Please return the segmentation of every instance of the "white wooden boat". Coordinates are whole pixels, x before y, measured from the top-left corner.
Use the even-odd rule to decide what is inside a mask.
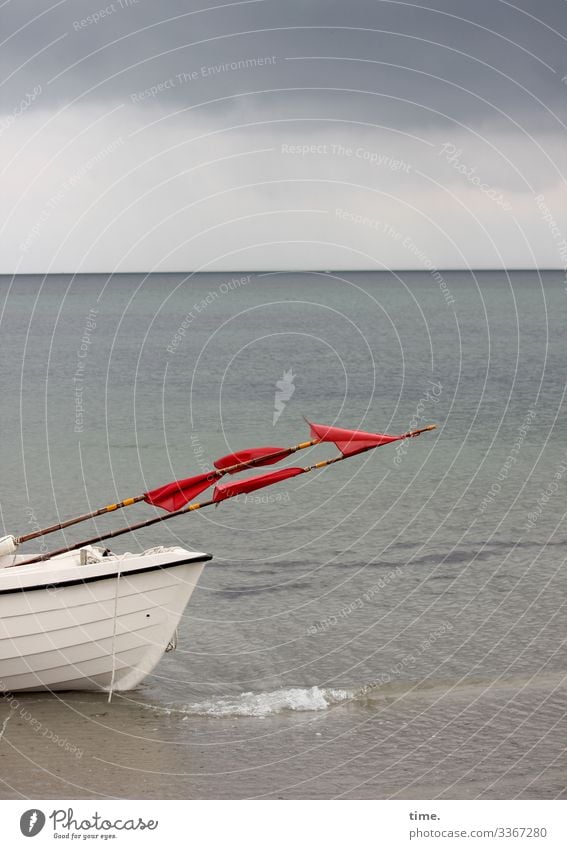
[[[177,547],[151,549],[140,554],[107,555],[102,548],[90,546],[38,563],[8,569],[31,556],[12,554],[0,556],[0,693],[43,690],[127,690],[135,688],[154,668],[172,641],[180,619],[210,555]]]

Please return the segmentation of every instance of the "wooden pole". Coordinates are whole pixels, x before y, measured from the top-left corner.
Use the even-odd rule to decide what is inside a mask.
[[[50,552],[42,554],[18,563],[13,563],[4,568],[9,568],[31,564],[44,561],[76,549],[84,547],[104,540],[109,539],[150,526],[157,523],[162,522],[215,503],[212,499],[208,501],[196,503],[187,506],[177,511],[160,516],[114,530]]]
[[[16,563],[10,564],[7,568],[32,564],[38,562],[42,562],[68,552],[131,532],[189,513],[220,502],[211,499],[204,502],[198,502],[188,505],[177,511],[171,512],[163,516],[159,516],[128,526],[123,527],[53,551]],[[304,468],[302,473],[307,473],[333,464],[381,446],[369,446],[352,455],[340,455]],[[416,431],[409,432],[401,438],[413,437],[423,432],[435,429],[436,425],[431,425]],[[291,450],[298,450],[311,444],[315,444],[318,440],[311,443],[304,443]],[[238,493],[227,496],[224,500],[235,497]]]
[[[57,524],[31,532],[16,538],[16,544],[20,544],[74,525],[140,502],[145,499],[145,493],[134,497],[125,499],[117,503],[110,504],[91,512],[74,517]],[[297,451],[302,450],[318,443],[320,440],[310,440],[289,448],[284,448],[245,462],[237,463],[220,470],[215,469],[210,472],[211,480],[209,486],[226,474],[234,474],[240,471],[260,465],[268,460],[278,458],[282,459]]]
[[[62,522],[24,535],[17,538],[18,544],[46,535],[73,525],[125,507],[140,502],[145,497],[141,495],[136,497],[125,499],[123,501],[100,508],[90,513],[85,514],[66,520]]]

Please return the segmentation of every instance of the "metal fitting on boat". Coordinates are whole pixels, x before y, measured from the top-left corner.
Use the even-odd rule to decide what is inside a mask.
[[[7,535],[0,538],[0,556],[3,556],[12,554],[17,550],[17,545],[16,538],[12,535]]]

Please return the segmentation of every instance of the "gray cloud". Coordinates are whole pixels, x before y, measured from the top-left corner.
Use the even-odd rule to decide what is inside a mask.
[[[302,98],[315,103],[325,97],[317,88],[344,89],[340,104],[355,115],[369,108],[368,101],[358,90],[377,92],[381,101],[372,111],[380,111],[386,122],[420,125],[451,121],[493,120],[505,125],[513,118],[523,123],[543,120],[550,129],[555,121],[548,111],[566,119],[567,87],[560,81],[567,71],[564,3],[527,3],[523,7],[487,0],[471,4],[462,0],[435,4],[388,2],[301,2],[272,0],[205,8],[196,0],[158,4],[142,0],[116,0],[106,5],[98,1],[61,2],[48,11],[47,4],[20,0],[2,7],[2,32],[7,33],[0,57],[2,79],[14,74],[0,90],[4,107],[37,82],[44,86],[44,102],[62,104],[78,98],[80,102],[123,98],[181,74],[261,56],[277,56],[277,64],[226,74],[212,74],[195,85],[178,86],[163,94],[163,101],[189,105],[261,89],[302,89],[301,94],[278,92],[258,103],[259,111],[271,112]],[[45,46],[63,35],[51,48]],[[301,56],[330,58],[296,59]]]
[[[429,240],[436,264],[463,264],[458,255],[470,251],[474,263],[512,262],[514,256],[531,265],[530,251],[518,244],[515,219],[540,263],[555,266],[556,246],[537,214],[533,193],[544,192],[559,218],[564,207],[564,124],[567,120],[566,10],[561,0],[513,4],[494,0],[416,3],[357,0],[353,2],[277,0],[224,5],[174,0],[165,4],[128,0],[47,3],[19,0],[1,6],[0,95],[0,137],[4,150],[1,244],[7,266],[33,270],[79,264],[88,255],[88,269],[121,262],[130,249],[126,266],[141,268],[153,262],[179,268],[214,261],[214,247],[201,229],[221,227],[231,251],[245,250],[246,262],[265,267],[285,260],[281,248],[249,249],[257,232],[268,243],[283,233],[292,241],[302,236],[348,243],[338,251],[346,265],[350,249],[375,250],[377,237],[359,226],[354,235],[333,210],[346,207],[409,232],[423,227],[424,216],[434,219]],[[413,265],[389,238],[380,247],[386,262]],[[282,145],[314,146],[325,153],[284,154]],[[274,228],[275,214],[294,208],[296,218]],[[293,256],[314,263],[315,249],[300,248]],[[505,214],[493,197],[503,192],[513,210]],[[495,253],[481,233],[484,226],[500,243]],[[255,227],[226,223],[252,214]],[[352,149],[351,156],[331,153],[334,144]],[[119,215],[112,234],[103,233],[104,223]],[[63,242],[70,227],[79,227],[72,244]],[[194,234],[191,249],[180,247],[188,231]],[[104,249],[92,251],[93,237],[93,226]],[[402,159],[410,170],[383,164]]]

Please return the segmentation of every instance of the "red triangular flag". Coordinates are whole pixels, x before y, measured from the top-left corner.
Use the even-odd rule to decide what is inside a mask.
[[[291,467],[240,481],[236,481],[225,484],[217,485],[214,490],[213,501],[218,502],[237,495],[251,492],[264,487],[272,485],[284,480],[303,473],[305,469],[298,467]]]
[[[361,451],[387,444],[404,438],[405,435],[392,435],[353,430],[309,422],[312,437],[324,442],[334,442],[344,456],[351,456]]]
[[[387,443],[370,440],[369,441],[357,440],[352,440],[347,442],[338,441],[335,443],[337,447],[345,458],[356,454],[379,446]],[[396,440],[387,440],[391,442]]]
[[[234,465],[248,463],[259,458],[266,456],[269,458],[261,462],[256,462],[255,466],[271,465],[288,456],[291,452],[289,448],[282,448],[278,447],[264,446],[264,447],[245,449],[225,456],[215,461],[214,465],[217,470],[224,470]],[[237,472],[230,472],[232,474]]]
[[[144,494],[144,501],[169,512],[174,512],[189,503],[217,480],[220,475],[213,471],[179,481],[175,481],[155,489]]]

